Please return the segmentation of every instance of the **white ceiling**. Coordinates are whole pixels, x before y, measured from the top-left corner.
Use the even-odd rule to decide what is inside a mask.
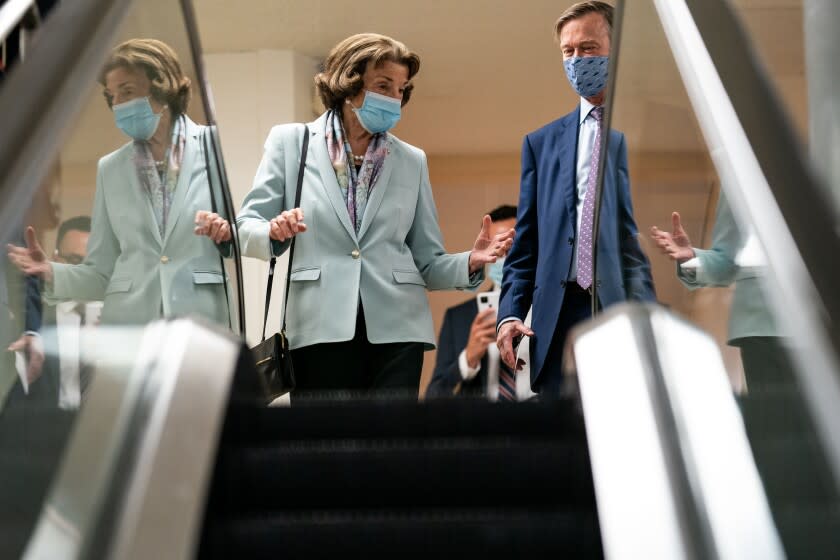
[[[396,0],[194,0],[203,47],[207,53],[252,51],[262,49],[290,49],[321,59],[335,43],[354,32],[375,31],[396,37],[421,55],[422,66],[413,96],[395,133],[432,154],[477,153],[518,153],[523,134],[572,110],[577,100],[564,78],[560,55],[552,39],[553,22],[572,0],[529,0],[525,3],[506,0],[430,0],[409,2]],[[613,126],[626,132],[631,149],[658,151],[696,151],[704,148],[651,1],[630,0],[626,11]],[[784,100],[793,110],[793,121],[804,136],[807,123],[801,0],[739,0],[735,1]],[[96,86],[92,86],[91,99],[63,153],[64,160],[90,161],[123,142]],[[165,40],[178,51],[192,74],[182,19],[169,0],[139,1],[120,37],[151,36]],[[193,108],[198,108],[201,100],[193,98]]]

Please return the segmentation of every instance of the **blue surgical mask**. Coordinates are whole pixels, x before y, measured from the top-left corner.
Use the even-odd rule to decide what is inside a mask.
[[[401,101],[393,98],[370,91],[366,91],[363,103],[360,108],[352,108],[363,128],[372,134],[382,133],[387,131],[394,127],[400,119],[401,115]]]
[[[494,284],[497,289],[501,287],[503,276],[503,269],[505,258],[498,258],[496,262],[490,263],[487,267],[487,276]]]
[[[159,124],[163,110],[159,113],[155,114],[146,96],[113,106],[114,115],[117,127],[127,135],[135,140],[149,140],[154,134]]]
[[[591,57],[574,57],[564,60],[564,66],[567,77],[571,85],[580,96],[586,98],[594,96],[601,92],[605,87],[607,82],[609,61],[609,57],[605,56],[593,56]]]

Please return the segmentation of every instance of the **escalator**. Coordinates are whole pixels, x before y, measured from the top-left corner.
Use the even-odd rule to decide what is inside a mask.
[[[497,554],[568,555],[578,558],[601,558],[601,544],[584,428],[576,398],[552,403],[535,403],[522,406],[474,402],[439,401],[421,406],[411,402],[366,401],[345,403],[323,402],[288,408],[231,407],[224,425],[198,558],[272,558],[281,550],[292,557],[358,556],[371,553],[407,558],[468,556],[483,549]]]
[[[619,308],[580,328],[572,344],[577,367],[562,398],[514,404],[447,400],[422,402],[366,396],[351,400],[314,400],[267,408],[244,339],[243,276],[234,242],[234,258],[225,263],[232,314],[229,330],[183,318],[105,335],[91,392],[78,413],[33,407],[1,417],[4,423],[32,426],[29,415],[45,428],[15,433],[8,447],[0,447],[0,467],[30,474],[15,483],[28,488],[27,505],[0,513],[5,555],[29,558],[246,558],[390,555],[402,558],[471,557],[479,553],[582,558],[831,558],[837,549],[840,526],[836,449],[825,435],[831,417],[813,396],[826,378],[806,372],[800,379],[749,385],[749,394],[733,398],[712,340],[660,308]],[[50,123],[63,130],[81,106],[102,52],[115,41],[119,21],[128,18],[133,33],[149,19],[132,1],[80,0],[57,8],[55,29],[69,29],[79,52],[76,62],[53,41],[31,54],[37,64],[47,65],[53,57],[74,79],[41,78],[24,62],[0,92],[3,103],[24,91],[23,80],[34,80],[33,106],[8,121],[10,130],[26,141],[0,140],[0,162],[10,170],[0,183],[4,217],[12,216],[39,186],[46,172],[32,162],[40,152],[54,150],[62,138],[50,138]],[[191,75],[202,88],[208,83],[190,1],[180,3]],[[213,134],[215,199],[224,214],[234,216],[219,137]],[[835,359],[834,334],[821,321],[809,325],[828,339],[813,370]],[[214,124],[210,91],[200,90],[196,120]],[[836,271],[810,266],[817,293]],[[587,350],[586,339],[606,336],[612,352]],[[795,230],[794,248],[814,233]],[[61,106],[48,92],[69,92]],[[697,359],[674,359],[678,347]],[[633,327],[621,337],[612,329],[621,324]],[[24,133],[28,121],[36,122],[31,137]],[[823,394],[833,402],[830,382]],[[828,299],[826,316],[836,316]]]

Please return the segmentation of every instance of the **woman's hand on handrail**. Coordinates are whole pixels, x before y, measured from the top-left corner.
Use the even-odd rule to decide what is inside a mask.
[[[195,222],[196,226],[194,230],[195,234],[209,237],[213,241],[218,244],[219,243],[230,241],[232,237],[230,225],[228,221],[216,213],[201,210],[196,212]]]
[[[270,226],[269,237],[274,240],[282,242],[290,239],[299,233],[307,231],[307,227],[304,222],[304,211],[300,208],[296,208],[291,210],[285,211],[270,221]]]

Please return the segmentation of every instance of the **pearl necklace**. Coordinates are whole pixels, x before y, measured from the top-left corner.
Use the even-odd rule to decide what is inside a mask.
[[[353,154],[354,163],[359,164],[363,163],[364,159],[364,155],[357,155]]]

